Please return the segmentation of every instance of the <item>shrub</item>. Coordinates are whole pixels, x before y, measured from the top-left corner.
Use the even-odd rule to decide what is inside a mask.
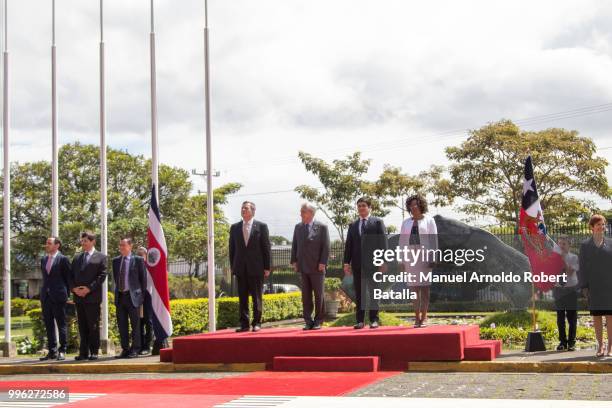
[[[381,326],[399,326],[405,323],[400,319],[391,314],[380,312],[379,314],[379,318]],[[354,313],[350,313],[352,314],[347,314],[339,318],[330,324],[331,327],[337,327],[352,326],[356,324],[356,317]]]
[[[11,316],[25,316],[28,311],[38,308],[40,308],[40,300],[34,299],[13,298],[11,301]],[[4,302],[0,300],[0,310],[3,310],[4,306]]]

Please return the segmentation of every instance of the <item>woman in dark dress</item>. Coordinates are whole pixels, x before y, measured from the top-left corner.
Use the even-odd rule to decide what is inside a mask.
[[[589,221],[589,225],[592,231],[592,237],[582,243],[579,256],[580,286],[588,300],[590,313],[593,317],[595,332],[598,345],[596,357],[611,356],[612,340],[612,240],[605,237],[606,219],[601,215],[593,215]],[[604,348],[603,335],[603,319],[605,315],[608,340],[607,348]]]

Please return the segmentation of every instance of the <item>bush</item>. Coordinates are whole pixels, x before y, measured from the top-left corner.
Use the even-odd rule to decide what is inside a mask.
[[[393,315],[383,312],[379,312],[379,318],[381,326],[399,326],[406,323]],[[356,324],[356,317],[354,313],[353,313],[342,316],[330,324],[331,327],[337,327],[352,326]]]
[[[170,304],[173,327],[173,334],[176,336],[202,332],[208,329],[208,299],[181,299],[171,300]]]
[[[40,300],[34,299],[13,298],[11,301],[11,316],[25,316],[28,311],[38,308],[40,308]],[[4,301],[0,301],[0,310],[3,310],[4,306]]]

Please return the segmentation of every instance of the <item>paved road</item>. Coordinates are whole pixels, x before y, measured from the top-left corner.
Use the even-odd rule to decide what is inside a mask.
[[[423,373],[414,372],[400,374],[363,388],[351,394],[353,396],[379,397],[446,398],[493,398],[500,399],[601,400],[612,401],[612,374],[571,374],[509,373]]]

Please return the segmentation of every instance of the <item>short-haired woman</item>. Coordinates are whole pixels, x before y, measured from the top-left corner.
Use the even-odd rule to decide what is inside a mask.
[[[437,228],[434,219],[427,214],[428,208],[425,198],[419,194],[415,194],[406,200],[406,209],[412,216],[403,221],[400,234],[400,247],[407,247],[414,250],[414,254],[418,249],[425,250],[438,248],[437,233]],[[423,257],[418,257],[418,259],[411,259],[403,263],[404,271],[415,277],[414,281],[408,285],[411,291],[416,292],[416,298],[414,302],[415,322],[415,327],[423,327],[427,326],[427,315],[429,304],[431,282],[422,279],[422,273],[427,273],[432,271],[435,259],[423,259]]]
[[[582,243],[579,255],[579,273],[580,286],[587,297],[590,313],[593,319],[597,343],[596,357],[611,356],[612,341],[612,240],[605,237],[606,219],[601,215],[593,215],[589,221],[589,225],[592,231],[592,237]],[[603,319],[604,315],[606,321],[608,341],[607,348],[604,348],[603,335]]]

